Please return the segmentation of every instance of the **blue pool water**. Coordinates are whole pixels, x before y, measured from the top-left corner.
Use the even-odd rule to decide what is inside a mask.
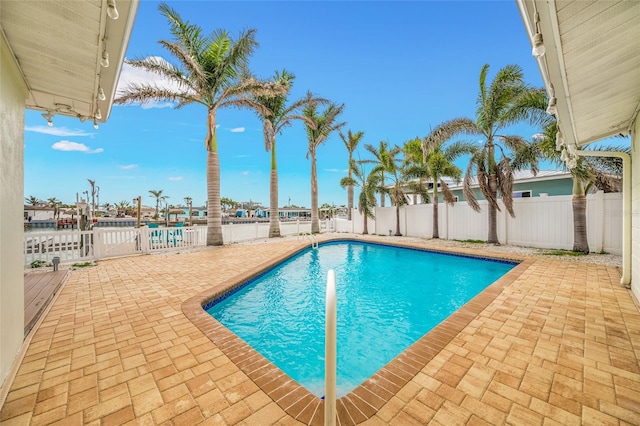
[[[324,327],[326,279],[328,269],[335,269],[337,293],[337,376],[338,396],[347,394],[468,301],[512,268],[513,263],[486,260],[359,242],[341,242],[320,245],[318,249],[305,251],[278,265],[230,296],[218,301],[206,311],[312,393],[321,397],[324,392]]]

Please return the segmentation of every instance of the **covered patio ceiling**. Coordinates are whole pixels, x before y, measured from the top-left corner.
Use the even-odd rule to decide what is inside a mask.
[[[26,107],[42,111],[45,120],[57,115],[76,117],[83,121],[88,119],[103,122],[109,117],[118,80],[138,6],[138,0],[36,0],[22,1],[0,1],[0,29],[18,64],[29,90]],[[109,66],[102,58],[108,55]]]
[[[610,0],[587,1],[583,0],[545,0],[541,1],[517,0],[518,5],[529,36],[532,41],[536,32],[536,11],[539,15],[538,28],[547,52],[537,60],[549,95],[557,98],[557,116],[567,144],[585,145],[598,140],[617,135],[627,135],[640,108],[640,1]]]

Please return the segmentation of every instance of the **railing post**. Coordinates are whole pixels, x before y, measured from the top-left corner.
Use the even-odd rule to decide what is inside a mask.
[[[94,228],[93,229],[93,241],[94,261],[96,261],[100,260],[102,252],[102,233],[100,229],[96,227]]]
[[[148,254],[150,251],[150,247],[149,228],[145,226],[145,227],[138,228],[139,235],[140,241],[140,248],[143,253]]]
[[[335,273],[333,269],[329,269],[327,277],[326,298],[325,353],[325,406],[324,417],[326,426],[335,426],[336,422],[336,324],[336,294]]]

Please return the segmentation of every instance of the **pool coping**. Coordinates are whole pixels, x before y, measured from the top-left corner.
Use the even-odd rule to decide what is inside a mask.
[[[432,358],[436,355],[501,293],[504,288],[515,281],[535,260],[522,256],[482,253],[477,251],[430,247],[410,243],[380,242],[361,239],[336,237],[324,240],[320,243],[355,241],[491,260],[519,262],[516,266],[473,298],[409,347],[348,394],[338,399],[336,405],[338,419],[341,425],[354,425],[372,418],[381,408],[422,370]],[[226,355],[229,359],[290,416],[304,424],[324,424],[324,401],[307,390],[205,311],[204,305],[236,289],[274,266],[307,249],[306,245],[290,251],[192,297],[183,302],[182,310],[186,317]]]

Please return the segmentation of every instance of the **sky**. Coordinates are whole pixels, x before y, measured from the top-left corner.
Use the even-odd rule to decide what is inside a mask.
[[[342,131],[365,132],[355,158],[370,158],[363,145],[377,145],[383,140],[394,146],[425,135],[438,124],[457,117],[475,117],[479,75],[483,64],[490,64],[489,81],[505,65],[518,64],[523,70],[526,83],[542,88],[542,81],[515,0],[501,1],[259,1],[175,1],[167,2],[186,20],[201,27],[206,35],[219,28],[229,31],[234,38],[244,29],[255,28],[259,45],[249,62],[252,73],[265,80],[283,68],[297,75],[289,99],[299,99],[308,91],[346,106],[340,120],[347,123]],[[177,110],[170,103],[160,102],[149,105],[113,106],[108,121],[95,130],[91,122],[56,116],[51,128],[37,111],[25,111],[25,197],[34,196],[42,200],[54,197],[69,205],[90,188],[87,179],[95,180],[99,190],[99,203],[114,203],[142,196],[144,206],[156,205],[148,190],[163,190],[169,204],[184,205],[184,197],[192,197],[194,206],[204,206],[206,198],[206,109],[198,104]],[[236,200],[269,203],[270,154],[265,151],[261,122],[253,111],[235,109],[218,111],[218,137],[221,174],[221,196]],[[295,123],[277,137],[277,150],[280,208],[289,204],[310,207],[310,161],[306,157],[308,146],[302,123]],[[171,40],[166,20],[159,14],[157,1],[141,0],[127,51],[127,59],[158,55],[173,63],[179,62],[158,44],[160,39]],[[339,186],[340,179],[346,175],[348,152],[336,132],[317,151],[319,204],[347,205],[347,191]],[[120,77],[119,88],[130,81],[152,78],[125,64]],[[508,130],[529,139],[539,130],[522,124]],[[464,170],[466,161],[462,158],[458,164]]]

